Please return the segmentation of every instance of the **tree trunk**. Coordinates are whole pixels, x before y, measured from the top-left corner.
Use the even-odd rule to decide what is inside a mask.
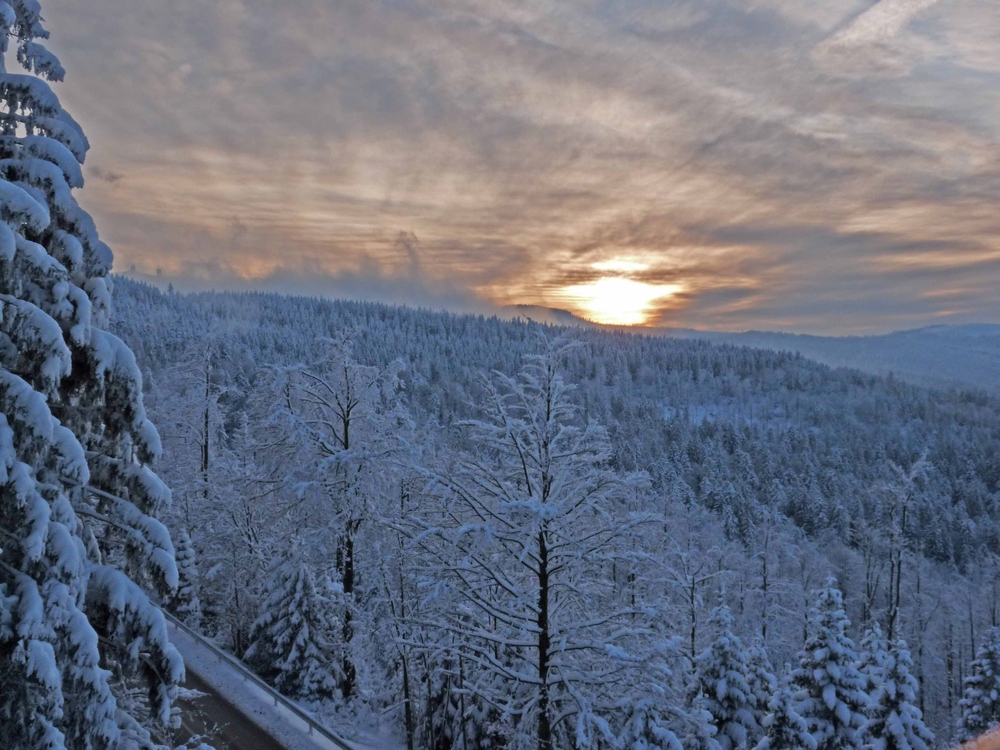
[[[210,452],[210,446],[209,442],[210,426],[211,368],[210,361],[207,361],[205,372],[205,396],[204,415],[203,436],[201,456],[201,470],[203,486],[202,492],[205,499],[208,499]]]
[[[353,598],[355,577],[353,560],[354,542],[352,530],[349,528],[343,543],[343,562],[342,581],[345,604],[344,611],[342,633],[344,651],[342,667],[343,675],[341,682],[341,693],[345,701],[353,696],[356,680],[356,669],[350,657],[349,649],[353,636]]]
[[[538,746],[539,750],[551,750],[552,742],[549,712],[549,695],[547,682],[549,666],[550,633],[549,626],[549,586],[548,551],[544,528],[538,534],[539,568],[538,578],[539,582],[539,611],[537,620],[538,628],[538,674],[540,683],[539,690],[537,732]]]
[[[408,663],[405,652],[402,655],[402,670],[404,701],[404,719],[406,736],[407,750],[414,750],[414,733],[413,714],[410,690],[410,685]]]
[[[697,588],[696,578],[692,577],[689,591],[690,625],[690,658],[693,665],[697,655],[696,648],[697,624],[696,597],[696,586]]]
[[[768,558],[767,555],[768,547],[765,546],[762,558],[761,583],[762,600],[761,609],[761,632],[762,642],[766,644],[767,639],[769,612],[768,613],[769,582]]]
[[[946,640],[945,657],[946,679],[946,694],[947,716],[950,723],[954,717],[954,708],[957,698],[957,690],[955,678],[956,658],[955,660],[954,644],[952,632],[952,625],[950,619],[946,624]]]

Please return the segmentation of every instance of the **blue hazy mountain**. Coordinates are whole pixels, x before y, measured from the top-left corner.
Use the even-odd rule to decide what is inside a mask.
[[[895,376],[917,384],[939,387],[957,387],[982,390],[995,394],[1000,393],[1000,324],[969,324],[965,325],[937,325],[879,335],[855,336],[823,336],[764,331],[723,332],[684,328],[656,327],[637,330],[644,334],[689,339],[698,339],[762,349],[795,352],[829,366],[854,368],[870,373]],[[564,310],[533,306],[517,306],[505,310],[512,317],[528,318],[543,323],[591,328],[604,328]]]

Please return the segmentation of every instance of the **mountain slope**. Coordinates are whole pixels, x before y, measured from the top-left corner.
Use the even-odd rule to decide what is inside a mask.
[[[701,340],[769,350],[795,352],[828,366],[854,368],[873,374],[894,376],[916,384],[937,387],[958,387],[1000,394],[1000,325],[975,324],[956,326],[940,325],[869,336],[822,336],[765,331],[723,332],[684,328],[660,327],[637,329],[598,325],[562,310],[531,306],[519,306],[504,310],[513,317],[520,317],[542,323],[584,328],[639,332],[648,335]]]
[[[696,338],[764,349],[795,352],[830,366],[854,368],[880,375],[890,374],[917,384],[941,387],[955,386],[1000,394],[1000,326],[980,324],[964,326],[937,326],[874,336],[829,337],[768,332],[721,333],[678,329],[657,329],[660,335],[682,338]]]

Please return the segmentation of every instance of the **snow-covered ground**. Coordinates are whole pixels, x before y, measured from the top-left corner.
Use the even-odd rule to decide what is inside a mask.
[[[243,675],[237,668],[172,623],[168,621],[171,641],[182,655],[187,669],[215,690],[217,694],[243,714],[247,719],[290,750],[342,750],[342,747],[315,733],[309,735],[309,725],[281,703],[277,704],[269,693]],[[344,732],[352,737],[343,743],[354,750],[394,750],[397,746],[393,741],[365,736],[355,737],[356,731]]]

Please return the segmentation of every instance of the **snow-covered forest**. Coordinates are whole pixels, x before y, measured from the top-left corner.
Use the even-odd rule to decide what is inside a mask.
[[[164,608],[236,657],[179,627],[224,663],[245,663],[272,686],[344,733],[374,736],[409,750],[847,750],[927,750],[976,736],[1000,723],[1000,401],[982,392],[926,389],[896,380],[826,367],[789,353],[377,305],[250,293],[179,294],[110,275],[113,255],[76,199],[89,142],[48,85],[64,78],[35,0],[0,0],[0,745],[11,750],[205,750],[204,737],[182,726],[185,662],[170,640]]]
[[[282,691],[320,707],[333,721],[383,722],[410,747],[929,747],[945,745],[1000,718],[991,696],[998,623],[1000,402],[979,394],[927,390],[893,380],[823,367],[796,355],[356,303],[256,294],[174,294],[124,279],[117,281],[114,329],[135,351],[165,450],[159,469],[175,493],[168,519],[182,560],[175,610],[242,658]]]

